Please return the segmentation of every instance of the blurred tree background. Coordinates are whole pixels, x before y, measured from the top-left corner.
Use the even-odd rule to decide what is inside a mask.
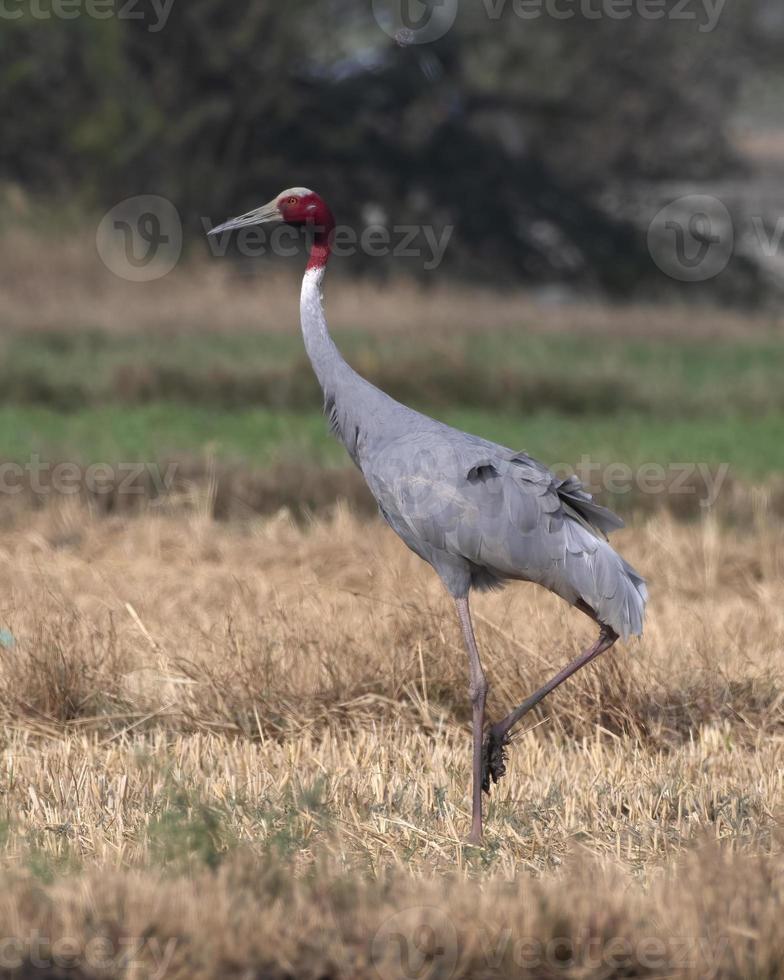
[[[124,7],[125,16],[39,19],[20,4],[18,18],[4,20],[0,37],[0,178],[41,197],[67,197],[85,211],[101,212],[126,196],[150,192],[171,198],[194,233],[206,214],[214,221],[260,203],[285,185],[317,186],[344,221],[361,227],[370,211],[393,223],[453,224],[457,229],[446,258],[445,273],[505,282],[563,282],[618,295],[654,291],[663,283],[647,252],[641,205],[662,182],[703,183],[745,173],[730,135],[742,93],[757,79],[763,88],[777,74],[784,27],[770,0],[727,0],[714,30],[706,30],[710,7],[694,0],[686,9],[695,20],[670,18],[680,0],[663,0],[664,18],[521,18],[510,3],[463,3],[453,28],[429,45],[398,43],[378,26],[383,5],[365,0],[285,0],[175,0],[163,24],[159,2],[139,0]],[[711,288],[734,300],[763,296],[755,264],[740,261]]]

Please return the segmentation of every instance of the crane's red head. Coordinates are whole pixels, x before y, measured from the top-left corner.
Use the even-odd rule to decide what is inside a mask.
[[[313,241],[308,268],[324,266],[329,256],[331,237],[335,227],[335,222],[330,210],[320,196],[305,188],[290,188],[262,207],[226,222],[212,229],[208,234],[212,235],[248,226],[280,222],[295,226],[312,229]]]
[[[331,211],[319,195],[305,188],[292,188],[281,193],[276,200],[278,210],[284,222],[294,225],[311,225],[316,228],[324,228],[331,232],[334,227],[334,221]]]

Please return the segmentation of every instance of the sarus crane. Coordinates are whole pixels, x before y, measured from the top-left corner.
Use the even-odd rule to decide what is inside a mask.
[[[279,222],[310,229],[310,254],[301,289],[301,324],[306,350],[324,394],[325,410],[331,429],[361,471],[385,521],[410,549],[435,569],[453,599],[468,654],[470,699],[472,707],[473,765],[471,844],[482,842],[482,794],[504,774],[511,728],[530,710],[571,675],[610,648],[622,636],[641,635],[647,594],[644,580],[609,544],[605,534],[624,525],[619,517],[596,503],[574,475],[562,480],[531,456],[448,426],[399,403],[356,373],[342,357],[327,329],[321,290],[336,222],[321,196],[305,188],[290,188],[260,208],[225,222],[209,232],[213,235],[253,225]],[[469,605],[469,592],[500,588],[511,579],[542,585],[591,618],[600,629],[596,642],[503,719],[485,729],[485,708],[488,686],[474,634]]]

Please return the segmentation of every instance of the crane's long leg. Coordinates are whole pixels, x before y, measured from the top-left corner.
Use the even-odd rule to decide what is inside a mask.
[[[495,783],[505,774],[505,749],[509,742],[509,733],[512,728],[526,714],[556,688],[576,672],[614,645],[618,638],[614,630],[605,625],[601,625],[600,635],[595,644],[572,661],[541,688],[528,698],[501,721],[491,726],[483,749],[482,788],[489,793],[491,776]]]
[[[477,844],[482,842],[482,793],[483,771],[483,748],[485,705],[488,688],[473,630],[468,597],[455,599],[456,606],[469,658],[469,690],[472,706],[473,749],[472,824],[469,842]]]

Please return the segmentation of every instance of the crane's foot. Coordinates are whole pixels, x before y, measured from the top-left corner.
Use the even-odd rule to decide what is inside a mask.
[[[498,736],[491,728],[484,742],[482,764],[482,789],[486,794],[490,792],[491,781],[497,784],[500,779],[506,772],[506,749],[510,742],[508,734]]]

